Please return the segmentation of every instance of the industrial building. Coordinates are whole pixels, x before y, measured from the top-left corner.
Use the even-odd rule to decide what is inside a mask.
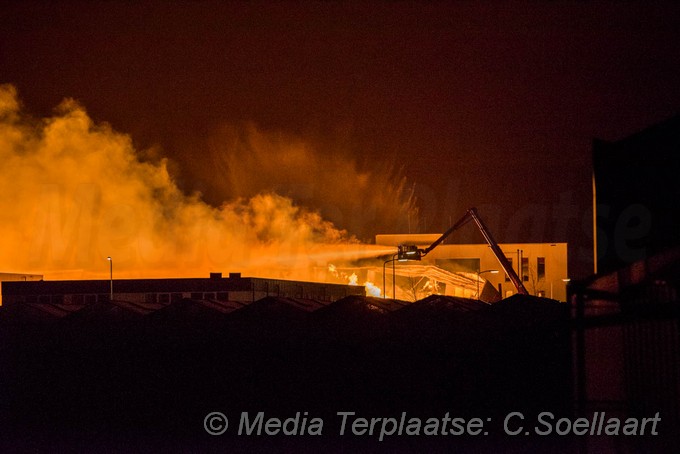
[[[492,250],[488,244],[443,244],[438,246],[420,260],[419,266],[435,266],[448,272],[467,277],[469,282],[465,284],[446,286],[442,293],[446,295],[476,298],[478,293],[486,301],[484,292],[489,293],[489,286],[496,290],[497,296],[494,300],[511,296],[518,291],[504,272]],[[565,301],[566,297],[566,286],[569,279],[567,272],[568,267],[567,243],[504,243],[499,245],[504,254],[530,294]],[[396,247],[401,244],[409,244],[419,246],[428,246],[438,239],[440,234],[397,234],[395,235],[376,235],[376,245]],[[398,262],[395,269],[405,265]],[[477,280],[479,280],[481,288],[477,289]]]
[[[43,275],[36,274],[16,273],[5,273],[0,273],[0,306],[2,306],[2,288],[3,282],[16,281],[38,281],[43,279]]]
[[[591,415],[595,412],[606,412],[611,415],[632,416],[661,412],[666,429],[664,443],[671,441],[678,447],[680,436],[676,429],[680,423],[680,248],[674,248],[636,262],[625,268],[609,273],[601,273],[588,279],[571,283],[569,288],[574,328],[573,339],[576,408],[580,415]],[[613,440],[600,440],[600,445],[592,445],[593,451],[599,452],[614,449]],[[659,444],[653,452],[663,452],[666,447]]]
[[[660,412],[665,425],[665,436],[648,440],[646,452],[676,452],[680,437],[676,429],[680,423],[680,266],[680,213],[676,200],[680,192],[680,114],[617,142],[593,141],[594,276],[570,284],[568,298],[572,307],[575,398],[577,414],[587,417],[597,412],[626,417]],[[619,439],[589,439],[584,449],[598,452],[620,450]]]
[[[256,409],[278,414],[299,410],[332,422],[340,409],[350,408],[358,414],[390,414],[394,409],[436,416],[453,410],[460,415],[477,415],[482,407],[488,417],[520,410],[569,408],[570,402],[568,307],[555,301],[520,294],[491,305],[472,299],[435,295],[413,303],[373,297],[350,295],[332,302],[270,296],[231,310],[221,301],[184,299],[166,304],[121,302],[117,298],[109,302],[103,293],[101,301],[85,305],[41,303],[10,304],[0,310],[0,398],[0,419],[5,435],[0,438],[0,449],[24,439],[51,442],[54,433],[67,447],[125,443],[145,430],[166,441],[169,448],[187,442],[189,451],[211,445],[202,423],[209,412]],[[227,285],[237,278],[214,278],[219,284],[203,279],[172,289],[208,293],[246,291],[247,283],[264,284],[265,280],[240,278],[243,287]],[[432,437],[417,440],[439,452],[458,447],[460,438]],[[319,441],[321,450],[327,445],[358,447],[330,430]],[[326,298],[332,290],[363,291],[363,286],[327,286]],[[304,451],[308,439],[296,437],[293,441],[293,451]],[[51,319],[37,317],[36,306],[54,310]],[[535,446],[536,440],[515,436],[515,443]],[[231,449],[247,438],[225,438]],[[106,292],[106,280],[87,291]],[[134,294],[153,293],[151,285]],[[62,308],[80,308],[67,313],[56,313]],[[40,288],[32,284],[19,289]]]
[[[364,287],[347,285],[247,277],[243,277],[238,273],[231,273],[226,278],[220,273],[211,273],[209,278],[132,279],[108,280],[19,281],[3,283],[2,292],[5,307],[17,304],[82,305],[113,300],[139,304],[167,304],[185,299],[225,302],[251,303],[269,296],[311,299],[331,302],[350,295],[364,295]]]
[[[593,186],[595,273],[604,273],[628,266],[633,263],[675,246],[680,246],[680,212],[677,201],[680,191],[680,114],[676,116],[616,142],[609,142],[597,139],[593,142]]]

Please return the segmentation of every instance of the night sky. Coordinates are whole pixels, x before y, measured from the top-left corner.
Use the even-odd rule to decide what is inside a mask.
[[[418,199],[419,219],[408,222],[415,232],[442,232],[470,206],[477,206],[499,241],[569,241],[571,272],[584,277],[592,270],[591,233],[591,151],[593,139],[618,140],[680,112],[680,6],[667,2],[469,2],[248,3],[152,1],[140,2],[20,2],[6,4],[0,12],[0,82],[16,85],[25,109],[38,117],[47,115],[66,97],[77,99],[93,118],[131,136],[136,146],[169,157],[178,183],[187,192],[198,191],[213,205],[259,190],[276,190],[315,210],[367,241],[375,234],[403,230],[375,222],[352,222],[324,203],[319,191],[301,190],[294,176],[305,169],[282,169],[282,179],[239,188],[224,183],[215,145],[230,131],[251,127],[268,137],[284,136],[305,142],[322,160],[341,155],[359,172],[374,176],[389,171],[404,177]],[[319,183],[332,187],[338,178],[320,172]],[[463,233],[457,240],[482,242],[475,232]],[[362,199],[347,201],[360,206]]]

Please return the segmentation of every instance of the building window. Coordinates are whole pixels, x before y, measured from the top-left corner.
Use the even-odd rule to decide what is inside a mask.
[[[529,258],[527,257],[522,257],[521,261],[522,263],[522,270],[521,274],[523,282],[524,281],[529,281]]]
[[[79,305],[83,305],[84,303],[84,295],[80,294],[73,294],[75,295],[71,295],[71,303],[74,304]]]
[[[208,300],[215,300],[215,293],[204,293],[203,298],[203,299]]]
[[[540,281],[540,279],[545,279],[545,257],[537,257],[537,277]]]
[[[191,295],[191,299],[194,300],[202,300],[203,298],[203,293],[201,292],[192,292]]]
[[[507,260],[509,264],[510,268],[514,267],[513,266],[513,259],[508,257],[506,257]],[[510,281],[510,278],[506,272],[505,279],[506,282]]]

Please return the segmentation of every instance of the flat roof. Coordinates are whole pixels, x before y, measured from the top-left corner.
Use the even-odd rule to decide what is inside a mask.
[[[265,278],[241,277],[198,278],[127,279],[113,279],[113,293],[176,293],[197,291],[206,292],[235,291],[251,291],[254,283],[274,282],[296,284],[308,286],[316,286],[345,288],[350,286],[346,284],[341,284],[286,280]],[[106,294],[110,292],[111,280],[70,280],[48,281],[8,281],[2,283],[2,295],[68,294]]]

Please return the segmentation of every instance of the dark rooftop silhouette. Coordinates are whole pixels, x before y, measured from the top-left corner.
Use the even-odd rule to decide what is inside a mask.
[[[207,412],[219,410],[266,411],[279,414],[305,410],[333,421],[337,411],[349,410],[374,415],[408,412],[425,415],[454,410],[461,415],[477,413],[492,416],[509,408],[528,408],[527,399],[557,410],[570,408],[569,337],[565,332],[545,331],[543,326],[567,323],[567,313],[552,307],[559,303],[528,296],[516,297],[491,305],[474,300],[434,295],[414,303],[362,296],[348,296],[333,302],[299,298],[268,296],[248,304],[227,301],[181,299],[167,304],[115,301],[68,307],[70,313],[54,318],[49,329],[25,329],[31,326],[42,326],[42,317],[32,317],[32,305],[0,311],[0,327],[11,327],[3,333],[2,364],[3,397],[11,403],[0,412],[0,422],[18,437],[59,432],[61,439],[74,440],[89,434],[114,433],[126,438],[141,433],[156,433],[190,446],[207,441],[200,425]],[[239,446],[246,440],[222,439],[229,446]]]

